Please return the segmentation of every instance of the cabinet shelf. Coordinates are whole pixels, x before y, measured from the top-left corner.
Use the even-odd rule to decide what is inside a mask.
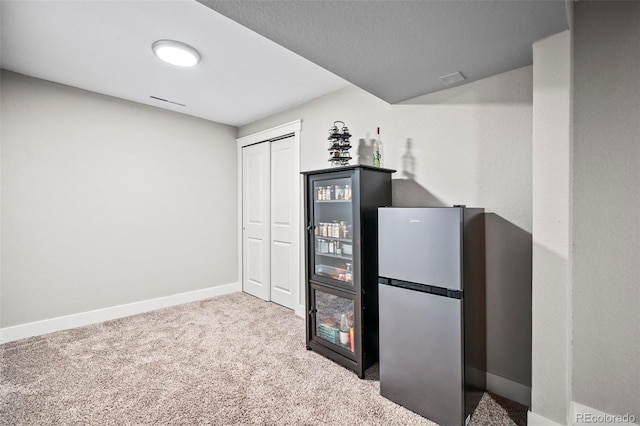
[[[321,239],[335,241],[350,243],[351,243],[354,241],[350,238],[341,238],[326,236],[319,235],[315,235],[316,240],[319,239]]]
[[[316,252],[315,254],[319,256],[322,256],[332,258],[347,260],[353,260],[353,257],[351,256],[340,255],[329,253],[324,253]]]
[[[349,200],[315,200],[315,203],[318,204],[323,204],[340,203],[350,203],[353,201]]]

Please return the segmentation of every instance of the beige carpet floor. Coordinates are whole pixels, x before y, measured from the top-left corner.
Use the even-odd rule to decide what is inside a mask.
[[[352,372],[305,348],[304,321],[289,310],[241,293],[237,293],[207,300],[0,345],[0,425],[185,425],[200,424],[223,425],[429,425],[433,423],[380,396],[376,367],[370,369],[363,381]],[[486,393],[472,420],[473,425],[520,425],[526,423],[526,408]]]

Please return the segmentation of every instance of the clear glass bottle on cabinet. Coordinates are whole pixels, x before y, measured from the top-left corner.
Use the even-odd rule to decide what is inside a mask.
[[[380,135],[380,127],[377,127],[377,133],[376,138],[373,144],[373,165],[376,167],[383,167],[383,158],[384,154],[383,149],[383,144]]]

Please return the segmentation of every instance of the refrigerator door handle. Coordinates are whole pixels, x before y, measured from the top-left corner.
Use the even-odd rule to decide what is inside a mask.
[[[463,299],[463,291],[450,289],[418,283],[411,282],[383,277],[378,277],[378,282],[379,284],[402,288],[419,292],[455,299]]]

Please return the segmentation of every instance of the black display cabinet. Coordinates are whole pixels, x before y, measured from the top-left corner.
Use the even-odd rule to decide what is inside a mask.
[[[359,165],[324,169],[302,173],[306,178],[305,191],[306,254],[306,344],[308,349],[319,353],[356,372],[360,378],[364,377],[364,371],[378,360],[378,303],[377,284],[378,270],[377,207],[391,206],[392,198],[391,176],[395,170]]]

